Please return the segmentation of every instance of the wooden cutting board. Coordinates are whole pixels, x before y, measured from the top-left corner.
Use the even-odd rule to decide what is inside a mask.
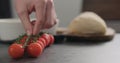
[[[113,39],[115,34],[115,30],[111,28],[107,28],[107,32],[103,35],[81,35],[75,34],[71,34],[67,32],[67,28],[58,28],[57,30],[57,34],[54,36],[58,38],[56,40],[62,39],[60,40],[64,39],[62,40],[66,39],[66,41],[73,41],[71,42],[75,41],[73,42],[78,41],[76,42],[81,41],[90,41],[94,42],[105,41],[109,41]]]

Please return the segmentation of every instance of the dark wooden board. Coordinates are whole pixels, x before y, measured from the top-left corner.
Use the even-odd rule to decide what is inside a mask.
[[[62,41],[65,40],[69,42],[72,41],[76,42],[75,41],[77,42],[82,41],[89,41],[96,42],[105,41],[109,41],[113,39],[115,34],[115,30],[111,28],[108,28],[106,33],[103,35],[79,35],[71,34],[67,33],[66,29],[64,27],[62,31],[62,27],[60,32],[60,30],[56,31],[58,32],[55,36],[56,40],[58,41]],[[59,40],[59,39],[60,39],[61,40]]]

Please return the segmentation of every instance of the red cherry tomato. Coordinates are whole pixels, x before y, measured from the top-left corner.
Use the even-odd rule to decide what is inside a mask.
[[[41,45],[38,43],[31,43],[27,48],[27,50],[28,54],[32,57],[37,57],[41,54],[43,50]]]
[[[28,43],[28,45],[34,42],[33,39],[30,39]]]
[[[47,47],[49,45],[50,41],[49,34],[44,33],[41,37],[42,38],[44,38],[47,44]]]
[[[21,58],[24,54],[24,49],[22,45],[23,44],[19,44],[15,43],[13,44],[9,47],[8,52],[11,57],[15,59]]]
[[[38,37],[38,41],[40,41],[44,44],[45,48],[47,45],[46,40],[44,38],[40,37],[39,39]]]
[[[45,46],[42,41],[37,40],[36,42],[40,44],[42,47],[43,50]]]
[[[50,40],[49,46],[50,45],[52,45],[53,44],[55,40],[53,35],[49,34]]]
[[[26,34],[20,41],[22,45],[23,44],[24,44],[27,38]]]

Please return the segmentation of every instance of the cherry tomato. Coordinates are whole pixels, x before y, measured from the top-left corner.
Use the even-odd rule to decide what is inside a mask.
[[[23,44],[24,44],[27,38],[26,34],[20,41],[22,45]]]
[[[32,44],[28,45],[27,50],[28,54],[32,57],[37,57],[41,54],[43,50],[41,45],[38,43],[30,43]]]
[[[30,39],[28,43],[28,45],[34,42],[33,39]]]
[[[28,37],[26,34],[20,41],[20,42],[23,46],[25,42]],[[33,39],[30,39],[28,43],[28,45],[33,42]]]
[[[49,46],[50,45],[52,45],[53,44],[55,40],[53,35],[49,34],[50,40]]]
[[[38,41],[41,41],[44,45],[46,48],[47,44],[44,38],[40,37],[39,36]]]
[[[42,47],[43,50],[45,46],[42,41],[37,40],[36,42],[40,44]]]
[[[47,47],[49,45],[50,41],[49,34],[44,33],[41,37],[42,38],[44,38],[47,44]]]
[[[21,58],[24,54],[24,49],[22,45],[23,44],[19,44],[15,43],[13,44],[9,47],[8,52],[11,57],[15,59]]]

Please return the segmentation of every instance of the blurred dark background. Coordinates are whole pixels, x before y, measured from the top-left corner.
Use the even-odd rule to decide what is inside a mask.
[[[91,11],[95,12],[100,15],[100,16],[106,20],[120,20],[120,0],[83,0],[83,7],[82,11]]]
[[[111,27],[115,29],[117,31],[115,32],[120,32],[120,0],[69,0],[69,3],[68,0],[54,0],[55,5],[56,9],[57,15],[60,21],[59,26],[65,27],[68,26],[68,25],[71,20],[82,12],[87,11],[92,11],[96,13],[102,17],[105,21],[107,23],[108,27]],[[1,20],[3,18],[18,18],[18,16],[17,15],[13,4],[14,0],[0,0],[0,16]],[[67,19],[66,17],[67,15]]]
[[[82,9],[82,12],[85,11],[92,11],[98,14],[103,18],[106,20],[120,20],[120,0],[83,0],[82,3],[82,8],[81,10],[80,8],[80,13]],[[14,9],[10,7],[13,7],[11,5],[11,1],[13,0],[0,0],[0,18],[11,18],[12,16],[12,11],[10,10]],[[72,7],[71,8],[72,10]]]
[[[12,0],[0,0],[0,18],[11,18],[12,17],[11,10],[10,1]]]

